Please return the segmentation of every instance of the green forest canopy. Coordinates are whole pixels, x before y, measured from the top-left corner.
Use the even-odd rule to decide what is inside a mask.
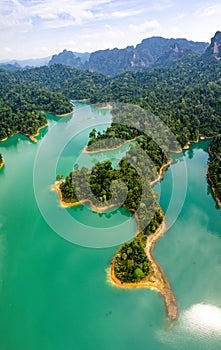
[[[161,67],[135,73],[128,72],[113,78],[96,73],[74,69],[60,65],[30,69],[22,71],[8,72],[0,70],[0,140],[19,132],[26,134],[34,134],[38,128],[46,123],[44,110],[56,114],[62,114],[72,111],[71,99],[79,99],[90,98],[92,103],[101,102],[114,102],[130,103],[138,106],[162,119],[170,129],[183,147],[189,141],[197,140],[201,137],[213,137],[221,133],[221,62],[214,60],[212,61],[197,57],[193,57],[191,62],[187,60],[185,64],[172,67]],[[123,282],[130,281],[138,281],[148,274],[150,269],[146,256],[138,254],[141,260],[136,261],[137,253],[144,246],[147,235],[155,231],[162,221],[159,209],[155,208],[156,213],[145,230],[141,231],[134,241],[123,245],[119,252],[115,262],[115,273]],[[93,171],[98,172],[106,170],[107,182],[101,182],[97,176],[92,177],[90,185],[96,197],[103,202],[115,199],[109,194],[110,184],[117,174],[129,187],[126,205],[128,209],[138,208],[140,196],[134,196],[130,188],[136,187],[139,195],[140,181],[135,169],[128,164],[127,156],[121,161],[119,170],[113,169],[110,163],[96,165]],[[147,135],[143,135],[137,141],[138,146],[148,153],[158,170],[168,160],[165,155]],[[219,156],[221,155],[220,140],[215,139],[211,147],[212,152],[210,174],[219,194],[220,182],[219,174],[220,170]],[[132,136],[140,136],[136,128],[129,130],[118,123],[114,123],[104,134],[96,135],[94,139],[105,137],[110,132],[119,137],[124,131],[129,139]],[[63,186],[64,200],[75,194],[67,185],[70,178],[67,177]],[[148,205],[155,205],[156,200],[147,183]],[[136,150],[133,145],[130,150],[130,156],[135,158]],[[140,220],[147,215],[145,209],[140,211]],[[76,170],[74,177],[83,170]],[[138,163],[142,167],[142,159]],[[90,143],[93,147],[93,137]],[[133,261],[134,267],[130,268]],[[89,171],[85,168],[85,174]]]

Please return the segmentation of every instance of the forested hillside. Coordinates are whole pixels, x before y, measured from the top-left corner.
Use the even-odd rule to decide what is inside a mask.
[[[182,66],[159,68],[143,72],[134,73],[128,72],[114,78],[106,77],[100,74],[83,71],[60,65],[54,65],[50,67],[42,67],[24,71],[10,72],[0,71],[1,90],[0,97],[1,125],[1,139],[12,134],[19,129],[25,133],[30,133],[36,130],[37,126],[42,125],[45,121],[45,116],[40,114],[39,111],[46,110],[53,113],[60,114],[71,111],[71,106],[67,99],[77,99],[90,98],[92,103],[114,101],[136,104],[162,118],[171,129],[183,147],[190,140],[197,140],[199,136],[211,136],[221,130],[220,108],[221,84],[221,62],[193,58],[191,63]],[[25,120],[29,120],[28,125]]]
[[[39,127],[43,126],[47,122],[44,111],[48,111],[55,114],[60,114],[70,112],[73,108],[69,101],[60,93],[54,92],[40,85],[35,81],[34,76],[32,80],[23,80],[17,73],[19,72],[12,73],[0,70],[0,83],[1,87],[0,92],[0,140],[9,137],[16,133],[21,132],[25,134],[31,135],[36,133]]]
[[[221,133],[221,76],[220,43],[220,32],[217,32],[205,54],[201,56],[190,56],[183,65],[178,64],[172,67],[159,67],[141,72],[127,72],[115,77],[108,77],[101,74],[84,71],[61,65],[54,65],[20,71],[10,72],[0,70],[0,81],[1,85],[0,96],[0,140],[10,136],[17,132],[22,132],[26,134],[34,134],[38,128],[46,123],[44,110],[57,114],[63,114],[72,110],[72,106],[68,99],[79,99],[90,98],[92,103],[101,102],[110,102],[114,101],[135,104],[154,114],[165,122],[183,147],[189,142],[197,140],[201,137],[211,137]]]
[[[210,157],[210,162],[208,168],[208,178],[212,185],[213,193],[218,205],[221,206],[221,137],[220,135],[216,137],[215,137],[212,142],[209,149]]]

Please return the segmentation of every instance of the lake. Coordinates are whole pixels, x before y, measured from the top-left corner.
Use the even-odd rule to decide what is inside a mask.
[[[90,167],[99,160],[110,159],[116,165],[130,145],[125,145],[118,150],[99,154],[82,154],[82,150],[87,142],[90,130],[95,126],[98,130],[102,130],[111,123],[111,113],[107,110],[98,110],[88,104],[76,104],[75,113],[65,118],[58,118],[48,114],[49,126],[41,130],[38,143],[34,143],[22,135],[17,135],[0,144],[0,150],[5,160],[5,166],[0,173],[0,350],[90,350],[99,349],[112,350],[149,349],[153,350],[186,349],[220,349],[221,333],[221,214],[215,203],[207,183],[206,172],[208,159],[207,148],[210,141],[203,141],[193,145],[181,154],[173,155],[174,161],[162,180],[155,187],[168,224],[168,231],[156,244],[154,254],[168,277],[178,302],[180,312],[178,320],[172,324],[168,322],[163,301],[158,293],[149,289],[123,290],[113,286],[109,283],[107,270],[117,249],[121,243],[134,237],[136,230],[136,223],[132,215],[124,209],[120,208],[101,214],[91,211],[88,205],[65,209],[60,206],[57,193],[50,188],[59,172],[66,175],[71,171],[75,162]]]

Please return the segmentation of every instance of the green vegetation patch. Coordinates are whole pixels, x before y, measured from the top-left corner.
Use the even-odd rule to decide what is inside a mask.
[[[221,200],[221,135],[220,135],[216,137],[215,137],[212,142],[210,146],[210,159],[208,169],[209,180],[211,181],[214,191],[214,196],[217,197],[220,202]]]

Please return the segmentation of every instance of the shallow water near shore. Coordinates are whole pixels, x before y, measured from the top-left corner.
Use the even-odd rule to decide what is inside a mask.
[[[22,135],[18,135],[0,144],[0,150],[5,160],[5,167],[0,170],[0,350],[73,350],[116,349],[127,350],[148,348],[152,350],[189,349],[220,349],[221,338],[221,212],[216,206],[206,180],[206,171],[208,156],[206,150],[210,141],[204,141],[193,145],[181,155],[174,155],[174,162],[164,176],[163,180],[154,187],[160,195],[160,203],[166,214],[169,230],[156,244],[154,254],[167,276],[177,299],[180,312],[178,320],[172,324],[167,321],[163,300],[158,293],[149,289],[122,290],[111,286],[108,280],[107,270],[118,247],[114,246],[101,249],[93,249],[79,245],[81,235],[93,235],[98,228],[101,232],[108,228],[122,238],[132,237],[136,231],[136,224],[132,215],[123,209],[118,209],[102,214],[95,213],[86,206],[65,209],[60,207],[57,194],[49,189],[58,173],[66,175],[70,172],[76,159],[80,165],[92,166],[97,160],[110,159],[116,164],[130,145],[125,145],[118,150],[97,155],[80,154],[88,139],[88,133],[93,127],[92,122],[100,124],[97,129],[103,130],[111,121],[111,113],[107,110],[101,111],[79,103],[74,114],[65,118],[56,118],[49,115],[49,126],[40,132],[39,142],[35,144]],[[61,213],[66,212],[76,230],[74,238],[80,239],[74,244],[64,239],[52,229],[42,214],[48,212],[56,224]],[[181,189],[184,185],[184,175],[180,170],[183,165],[184,161],[187,169],[187,190],[185,198]],[[45,152],[41,170],[34,168],[42,145]],[[175,208],[179,202],[183,202],[182,208],[173,225]],[[75,139],[68,140],[68,132],[73,127],[76,133]],[[56,147],[60,141],[65,144],[57,158]],[[171,203],[171,199],[174,183],[176,187],[175,203]],[[63,222],[64,231],[71,234],[66,226],[66,222]],[[37,196],[33,189],[43,189]],[[38,207],[39,203],[46,205],[43,209]],[[35,169],[35,178],[33,187],[33,169]],[[178,177],[178,181],[174,182],[174,177]],[[39,183],[36,188],[36,177]]]

